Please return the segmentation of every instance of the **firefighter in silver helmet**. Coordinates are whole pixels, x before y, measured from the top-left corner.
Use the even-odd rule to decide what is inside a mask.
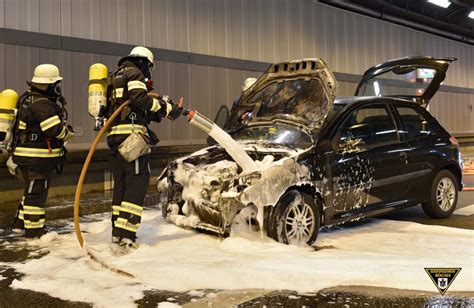
[[[149,163],[150,157],[150,149],[146,146],[158,143],[158,138],[148,127],[150,121],[160,122],[164,116],[173,121],[181,115],[182,107],[174,104],[167,95],[163,95],[158,98],[153,98],[147,95],[152,88],[151,74],[154,67],[154,55],[148,48],[137,46],[128,55],[118,61],[118,69],[111,74],[109,88],[107,96],[110,113],[127,100],[132,101],[114,121],[108,133],[107,142],[111,150],[110,157],[111,168],[114,180],[114,185],[112,205],[112,242],[124,248],[137,248],[136,239],[136,234],[140,225],[144,200],[149,185],[150,171]],[[138,147],[144,149],[137,152]]]
[[[243,120],[240,117],[247,114],[247,112],[242,113],[242,111],[238,108],[240,108],[242,96],[243,96],[245,92],[255,84],[257,80],[257,78],[250,77],[245,79],[242,85],[242,88],[241,95],[234,100],[232,107],[229,114],[229,118],[224,128],[227,130],[232,130],[236,124],[239,120]],[[241,112],[240,114],[238,113]]]
[[[72,126],[67,125],[67,112],[65,108],[66,101],[62,95],[61,86],[62,78],[57,67],[51,64],[41,64],[35,68],[33,78],[28,84],[30,88],[19,99],[17,106],[19,110],[17,121],[15,125],[12,149],[13,153],[13,161],[20,171],[24,182],[24,194],[19,206],[15,223],[15,227],[25,229],[25,236],[29,238],[37,238],[45,233],[45,204],[53,171],[65,161],[66,150],[64,146],[73,136]]]

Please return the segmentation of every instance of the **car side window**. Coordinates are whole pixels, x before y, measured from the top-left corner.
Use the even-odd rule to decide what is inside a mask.
[[[363,107],[352,112],[352,113],[339,128],[339,145],[343,147],[347,144],[368,147],[373,147],[398,141],[398,137],[397,130],[392,118],[384,104]]]
[[[398,106],[396,108],[404,128],[404,132],[407,139],[410,139],[431,134],[429,122],[425,118],[418,110],[412,107],[404,106]]]

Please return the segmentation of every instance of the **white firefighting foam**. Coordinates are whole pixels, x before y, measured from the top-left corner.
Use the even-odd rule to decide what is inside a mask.
[[[61,234],[51,233],[39,240],[29,241],[26,245],[35,245],[42,249],[48,249],[50,253],[40,258],[20,263],[6,263],[0,264],[12,267],[26,276],[13,282],[12,287],[34,290],[67,300],[90,302],[99,307],[135,307],[134,301],[143,297],[143,291],[154,289],[185,292],[202,289],[241,289],[245,288],[284,289],[306,292],[312,292],[325,288],[340,285],[361,285],[419,290],[436,292],[434,285],[424,271],[424,267],[463,267],[449,291],[473,291],[474,261],[473,230],[468,230],[406,222],[372,219],[359,226],[321,233],[316,243],[320,249],[316,252],[313,248],[283,245],[244,228],[223,240],[211,235],[202,234],[165,223],[157,210],[146,210],[138,235],[139,249],[121,257],[114,256],[109,246],[110,236],[110,217],[105,217],[103,221],[83,224],[87,242],[99,256],[113,266],[130,272],[137,276],[136,280],[123,277],[103,269],[84,255],[73,234]]]
[[[213,139],[221,145],[227,152],[240,166],[243,170],[244,173],[253,171],[257,169],[257,166],[250,156],[246,152],[242,146],[237,142],[227,133],[217,125],[214,124],[209,134]]]
[[[227,160],[222,160],[215,163],[195,165],[186,162],[182,159],[178,161],[177,168],[174,172],[175,181],[183,186],[182,197],[185,202],[183,206],[183,212],[187,217],[176,215],[179,210],[177,205],[171,205],[171,212],[168,219],[179,226],[194,227],[199,223],[199,218],[193,215],[188,206],[189,202],[200,204],[208,200],[213,204],[217,204],[219,197],[235,197],[244,204],[254,204],[258,209],[256,218],[260,226],[263,226],[263,207],[268,206],[274,206],[287,189],[292,186],[309,183],[309,168],[296,162],[296,157],[301,154],[304,150],[287,150],[283,152],[280,148],[279,153],[284,153],[286,156],[274,162],[274,155],[265,155],[262,160],[254,160],[255,168],[253,174],[258,174],[257,178],[252,179],[241,195],[238,191],[236,186],[229,186],[224,191],[220,185],[212,185],[212,183],[221,183],[226,180],[241,177],[252,176],[252,173],[244,173],[238,174],[238,168],[235,162]],[[167,180],[165,178],[159,185],[159,190],[164,192]],[[249,150],[249,145],[241,144],[244,149]],[[256,145],[252,145],[253,150],[257,149]]]

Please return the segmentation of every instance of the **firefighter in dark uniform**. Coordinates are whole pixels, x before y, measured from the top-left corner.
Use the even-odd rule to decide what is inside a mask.
[[[13,146],[13,162],[19,167],[25,186],[24,195],[18,209],[15,227],[24,229],[26,238],[38,238],[45,233],[45,205],[50,185],[51,176],[54,170],[65,161],[66,150],[63,145],[73,137],[72,128],[66,124],[67,114],[64,108],[65,102],[61,92],[61,78],[58,67],[50,64],[43,64],[35,67],[33,79],[29,83],[30,89],[20,97],[18,104],[19,111]]]
[[[124,248],[137,248],[136,239],[136,234],[140,225],[143,208],[143,204],[149,184],[150,172],[149,162],[150,154],[145,154],[130,162],[126,160],[118,150],[121,144],[133,133],[139,134],[151,144],[156,144],[159,138],[147,127],[151,120],[159,122],[163,116],[173,121],[180,116],[182,107],[173,104],[168,96],[161,96],[157,99],[147,96],[148,92],[151,88],[151,72],[154,67],[154,58],[152,52],[147,48],[138,46],[133,49],[129,55],[121,59],[118,64],[119,68],[111,74],[111,86],[108,91],[109,106],[112,106],[112,112],[125,101],[130,100],[131,104],[123,110],[121,114],[115,120],[108,133],[107,142],[111,150],[110,159],[114,182],[112,206],[112,242]]]

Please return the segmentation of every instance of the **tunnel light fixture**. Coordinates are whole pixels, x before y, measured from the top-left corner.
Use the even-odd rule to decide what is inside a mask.
[[[428,2],[429,2],[436,5],[444,8],[448,8],[450,6],[451,2],[447,0],[428,0]]]
[[[474,10],[470,12],[468,16],[469,18],[474,19]]]

